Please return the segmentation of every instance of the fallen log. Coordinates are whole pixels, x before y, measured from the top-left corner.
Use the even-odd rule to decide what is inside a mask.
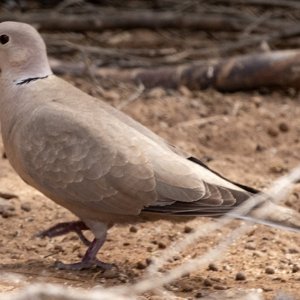
[[[280,0],[213,0],[212,3],[217,4],[225,4],[229,5],[236,4],[252,6],[260,6],[274,8],[283,8],[296,9],[300,9],[300,5],[299,1],[287,0],[284,1]]]
[[[48,45],[58,47],[56,53],[62,52],[66,53],[66,49],[79,51],[88,55],[92,55],[96,58],[106,61],[106,63],[110,61],[114,63],[119,67],[129,68],[150,67],[165,65],[176,65],[185,63],[188,60],[197,60],[206,58],[221,57],[232,55],[236,51],[248,49],[251,47],[256,47],[262,43],[269,43],[281,41],[286,41],[291,38],[300,36],[300,27],[292,26],[275,31],[267,35],[257,35],[245,37],[237,41],[224,42],[221,46],[209,48],[191,49],[186,49],[178,53],[174,48],[169,55],[165,50],[163,55],[158,55],[159,51],[155,50],[156,56],[150,54],[155,52],[151,49],[129,49],[104,48],[95,46],[81,45],[63,41],[58,41]],[[144,54],[148,53],[148,57]],[[161,49],[161,54],[164,49]]]
[[[144,28],[153,29],[174,28],[200,30],[215,31],[234,31],[239,32],[244,28],[257,21],[257,18],[247,18],[217,14],[185,13],[146,11],[137,12],[127,11],[119,11],[118,13],[106,14],[97,13],[85,15],[70,15],[63,14],[55,11],[51,12],[46,12],[19,14],[1,14],[0,18],[0,22],[7,21],[18,21],[32,24],[37,26],[39,30],[84,32],[87,31],[101,31],[109,29],[128,29]],[[284,25],[280,22],[271,22],[267,22],[263,27],[257,28],[258,32],[264,32],[268,29],[278,29]]]
[[[227,59],[222,59],[210,62],[193,63],[177,66],[166,66],[144,69],[126,69],[100,68],[96,66],[90,66],[88,71],[84,63],[65,63],[61,61],[55,60],[50,61],[52,67],[55,72],[59,74],[70,74],[74,76],[83,76],[87,74],[92,74],[96,77],[105,78],[122,81],[129,81],[138,84],[142,84],[147,88],[152,88],[158,86],[175,89],[183,85],[195,90],[213,88],[223,92],[229,92],[258,89],[264,87],[275,87],[286,88],[291,87],[296,89],[300,89],[300,50],[286,50],[238,56]]]

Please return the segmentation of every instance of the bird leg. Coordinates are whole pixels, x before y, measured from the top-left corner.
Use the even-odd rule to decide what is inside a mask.
[[[97,267],[103,270],[107,270],[111,269],[114,265],[106,263],[103,262],[97,259],[96,256],[98,252],[104,243],[106,239],[106,231],[101,238],[96,238],[92,241],[80,263],[65,264],[61,262],[57,262],[55,266],[59,269],[68,270],[76,270],[89,269],[95,267]]]
[[[83,235],[82,231],[85,230],[89,230],[89,229],[84,222],[80,221],[73,221],[71,222],[65,222],[59,223],[51,227],[50,228],[39,233],[36,236],[41,238],[48,237],[50,238],[66,234],[70,232],[74,232],[78,235],[80,239],[86,246],[90,246],[91,242]]]

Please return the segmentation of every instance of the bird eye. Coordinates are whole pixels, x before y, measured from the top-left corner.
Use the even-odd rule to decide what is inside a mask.
[[[9,41],[9,36],[5,35],[0,35],[0,43],[4,45],[5,44]]]

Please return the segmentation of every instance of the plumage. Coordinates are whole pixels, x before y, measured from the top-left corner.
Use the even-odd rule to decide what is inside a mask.
[[[114,223],[120,223],[138,219],[139,215],[160,214],[162,218],[171,215],[195,216],[200,215],[219,215],[225,213],[248,198],[255,190],[232,182],[211,170],[200,161],[182,152],[133,119],[98,99],[92,97],[52,74],[48,63],[44,43],[39,34],[28,24],[5,22],[0,24],[0,35],[6,34],[10,39],[6,45],[0,45],[1,88],[0,113],[3,142],[10,162],[20,176],[28,183],[59,204],[69,209],[83,221],[93,232],[97,240],[90,247],[101,247],[102,243],[98,241],[105,238],[107,228]],[[79,267],[87,267],[96,259],[89,257],[89,250]],[[58,234],[51,230],[44,235]]]

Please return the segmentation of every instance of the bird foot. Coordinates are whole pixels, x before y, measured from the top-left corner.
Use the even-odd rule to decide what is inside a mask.
[[[79,237],[84,244],[88,246],[92,243],[84,236],[82,232],[83,230],[87,230],[89,229],[85,224],[84,222],[80,221],[74,221],[72,222],[67,222],[59,223],[53,226],[46,230],[40,232],[35,236],[38,237],[43,238],[48,237],[50,238],[66,234],[71,232],[75,232]]]
[[[66,270],[77,271],[87,269],[93,269],[95,268],[100,269],[104,271],[112,269],[113,267],[117,267],[113,264],[105,263],[101,261],[96,259],[97,260],[84,261],[83,259],[81,262],[69,264],[65,264],[59,261],[55,263],[55,267],[58,269],[62,270]]]

